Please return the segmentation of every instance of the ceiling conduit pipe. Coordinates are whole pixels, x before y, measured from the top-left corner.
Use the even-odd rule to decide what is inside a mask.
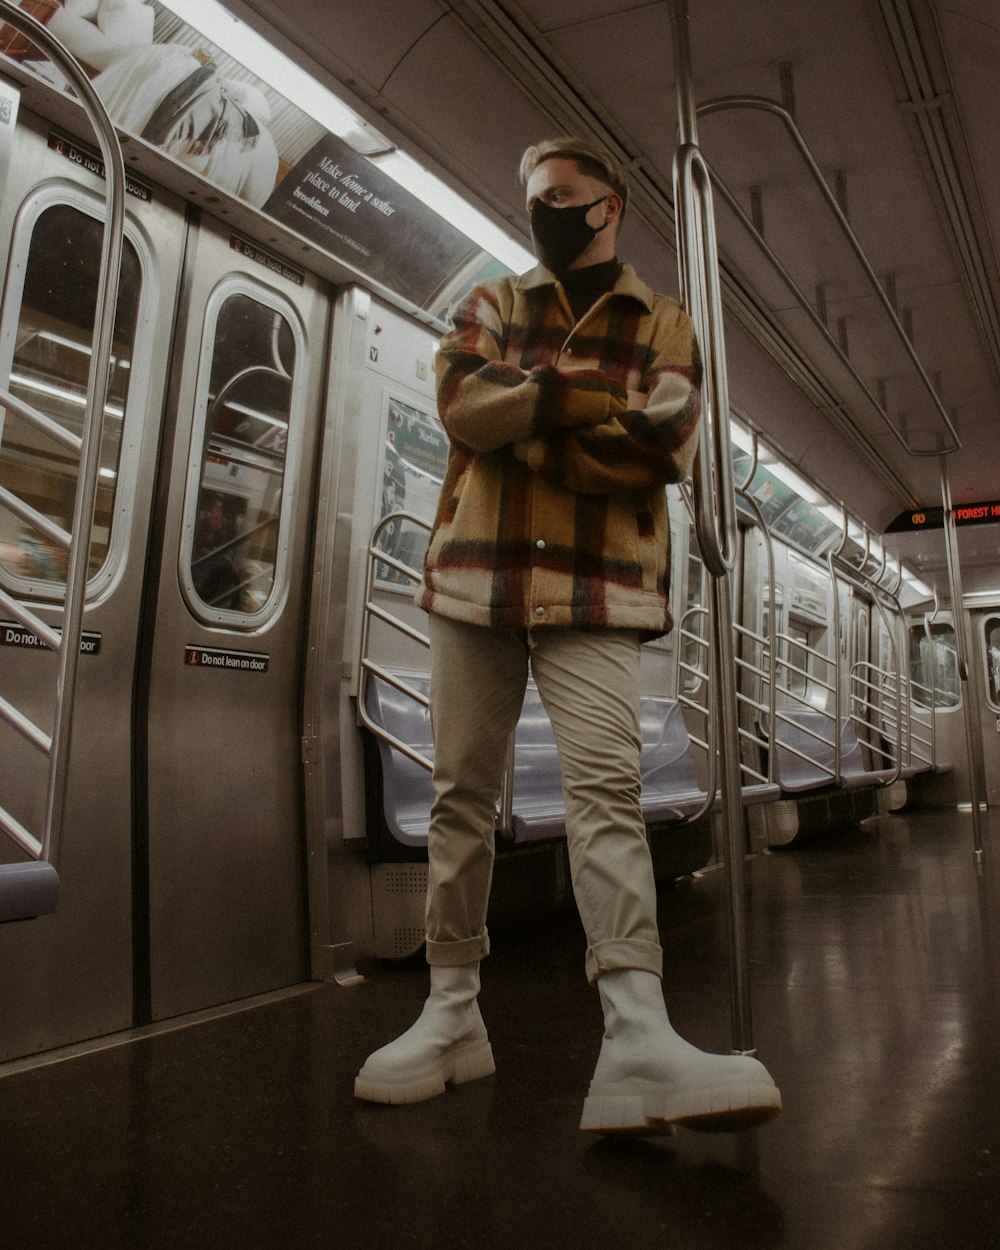
[[[776,102],[765,97],[749,96],[730,96],[707,101],[698,108],[698,115],[705,116],[727,110],[743,109],[758,111],[775,116],[781,121],[867,278],[870,286],[911,362],[935,409],[949,445],[925,449],[915,448],[896,427],[882,405],[851,364],[845,353],[828,332],[797,285],[728,189],[716,178],[717,185],[737,217],[790,290],[805,313],[834,349],[844,365],[854,377],[889,431],[910,455],[929,457],[958,450],[961,445],[956,429],[921,361],[902,322],[852,228],[834,192],[827,183],[816,161],[788,111]]]
[[[711,640],[715,657],[714,714],[718,719],[718,744],[722,799],[724,870],[728,903],[727,917],[730,969],[730,992],[734,1053],[753,1054],[749,951],[735,663],[733,598],[730,576],[737,548],[736,508],[729,431],[729,409],[721,298],[710,176],[698,147],[691,67],[687,0],[670,0],[673,57],[678,103],[678,147],[674,163],[674,185],[679,273],[682,298],[694,321],[705,367],[699,449],[694,466],[695,528],[711,588]]]

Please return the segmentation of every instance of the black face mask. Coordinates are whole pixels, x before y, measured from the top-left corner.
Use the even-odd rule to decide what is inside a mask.
[[[554,208],[538,198],[531,207],[531,231],[537,258],[550,270],[558,272],[568,269],[581,255],[597,233],[605,229],[608,223],[596,228],[590,226],[586,220],[587,212],[608,198],[607,194],[586,205],[560,208]]]

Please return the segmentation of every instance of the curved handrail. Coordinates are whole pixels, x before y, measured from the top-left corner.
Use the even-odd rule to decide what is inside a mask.
[[[750,464],[742,482],[735,487],[736,493],[741,495],[745,499],[751,483],[759,465],[759,439],[757,433],[754,429],[751,433],[751,441]],[[757,507],[755,501],[753,507]]]
[[[699,431],[699,445],[694,467],[695,526],[702,558],[711,576],[718,578],[727,575],[736,561],[736,525],[729,429],[729,405],[722,316],[722,300],[717,268],[708,261],[717,254],[709,168],[695,143],[680,144],[674,159],[674,182],[682,302],[691,312],[707,369],[703,382],[703,416]]]
[[[895,426],[882,405],[859,376],[789,275],[717,175],[712,175],[725,199],[782,277],[804,309],[832,344],[845,365],[859,383],[889,431],[909,455],[916,457],[938,456],[960,450],[960,438],[906,332],[848,220],[789,112],[779,103],[766,97],[747,95],[735,95],[709,100],[697,107],[698,116],[704,116],[732,109],[754,110],[769,113],[782,121],[865,274],[911,361],[951,440],[951,446],[936,446],[932,449],[915,449]]]
[[[776,679],[777,669],[775,640],[777,635],[776,623],[777,601],[776,597],[774,552],[772,535],[757,501],[747,489],[756,467],[757,440],[754,434],[753,444],[754,454],[751,474],[746,483],[738,489],[739,496],[750,509],[763,536],[768,568],[768,732],[767,737],[768,759],[768,780],[772,780],[776,745]]]
[[[93,128],[105,162],[107,214],[103,239],[94,333],[88,379],[82,439],[62,621],[54,723],[49,754],[49,772],[43,832],[40,842],[15,839],[33,858],[57,863],[65,803],[77,673],[89,566],[91,529],[97,494],[104,406],[108,388],[125,221],[125,171],[121,148],[113,122],[80,63],[45,26],[7,0],[0,0],[0,18],[29,39],[66,75]],[[13,836],[5,820],[0,823]],[[33,624],[22,621],[34,632]]]

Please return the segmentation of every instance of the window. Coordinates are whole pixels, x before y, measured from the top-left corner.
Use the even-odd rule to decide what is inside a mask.
[[[811,630],[795,621],[790,621],[781,644],[787,663],[783,666],[786,691],[804,700],[807,692],[811,669],[809,649],[812,643]]]
[[[441,485],[447,468],[448,442],[443,427],[435,415],[402,401],[395,396],[386,395],[386,437],[380,485],[380,520],[395,512],[407,512],[430,523],[434,521]],[[379,548],[414,570],[421,570],[430,535],[426,530],[401,518],[391,522],[381,531]],[[387,564],[379,564],[377,571],[378,581],[384,585],[402,585],[412,594],[412,581]]]
[[[4,318],[4,359],[10,359],[10,389],[13,395],[79,436],[82,431],[95,316],[103,229],[101,223],[82,208],[56,200],[53,193],[38,198],[22,219],[30,231],[22,247],[16,233],[12,249],[12,286]],[[90,556],[91,576],[108,564],[114,524],[123,527],[124,509],[117,502],[121,478],[122,432],[133,374],[133,348],[138,317],[142,273],[135,247],[126,239],[114,332],[108,396],[104,416],[99,479]],[[0,417],[0,483],[66,530],[71,530],[79,466],[77,457],[13,412]],[[66,553],[5,509],[0,509],[0,568],[4,580],[22,591],[61,596],[66,576]]]
[[[186,539],[181,552],[181,579],[189,602],[198,617],[212,621],[225,620],[234,627],[257,628],[283,599],[286,553],[282,539],[292,498],[287,468],[299,438],[296,420],[303,351],[302,336],[292,309],[272,293],[248,289],[247,281],[235,278],[216,290],[207,311],[202,375],[199,380],[186,518]]]
[[[983,623],[983,640],[988,703],[995,710],[1000,711],[1000,616],[987,616]]]
[[[956,642],[953,624],[947,622],[930,625],[929,638],[923,624],[911,625],[909,635],[910,669],[913,705],[919,708],[935,707],[941,709],[957,708],[960,704],[960,685],[958,671]]]

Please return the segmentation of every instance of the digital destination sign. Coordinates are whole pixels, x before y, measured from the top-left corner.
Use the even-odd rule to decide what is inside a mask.
[[[904,512],[895,518],[886,529],[886,533],[910,532],[944,527],[944,508],[934,507]],[[1000,500],[953,505],[952,510],[956,527],[961,526],[995,523],[1000,523]]]

